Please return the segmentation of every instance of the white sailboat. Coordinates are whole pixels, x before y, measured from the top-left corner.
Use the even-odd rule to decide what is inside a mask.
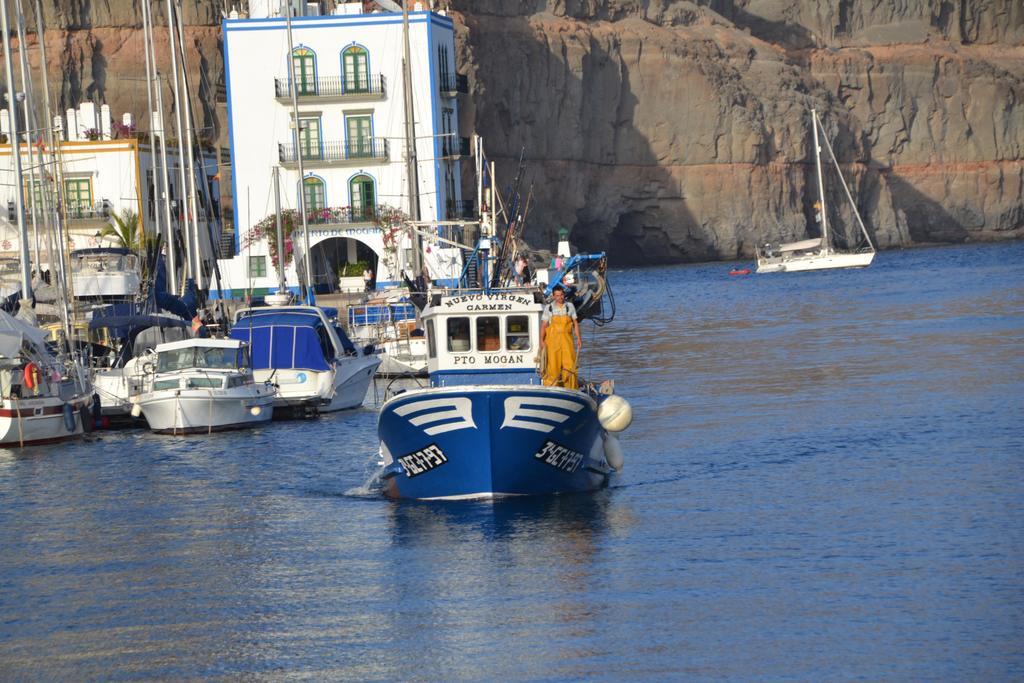
[[[821,237],[782,244],[774,247],[769,244],[757,248],[757,273],[793,272],[843,268],[858,268],[870,265],[875,255],[874,247],[843,177],[837,161],[816,113],[812,108],[812,126],[819,200],[816,205],[821,225]],[[821,163],[821,149],[818,132],[819,128],[841,183],[867,244],[866,248],[852,251],[836,249],[831,245]]]

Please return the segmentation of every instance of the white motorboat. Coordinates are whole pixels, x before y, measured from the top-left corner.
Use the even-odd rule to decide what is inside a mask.
[[[329,412],[356,407],[362,404],[375,372],[381,361],[377,354],[367,354],[350,341],[338,322],[336,310],[312,306],[300,305],[242,309],[237,312],[230,337],[250,344],[254,375],[257,381],[271,382],[279,388],[274,405],[280,417],[298,416],[319,412]]]
[[[81,437],[87,426],[91,432],[91,394],[81,387],[77,379],[65,375],[63,366],[47,348],[44,332],[0,310],[0,448],[58,442]]]
[[[757,273],[793,272],[843,268],[861,268],[871,264],[875,254],[875,250],[840,170],[838,163],[815,110],[812,110],[812,128],[819,198],[815,206],[821,226],[821,237],[773,246],[769,244],[757,248]],[[838,249],[831,245],[821,163],[821,150],[818,133],[819,128],[839,178],[867,245],[864,249],[853,250]]]
[[[161,344],[156,347],[155,361],[147,361],[146,370],[152,372],[146,390],[138,399],[132,414],[141,412],[154,432],[179,434],[212,432],[250,427],[272,420],[275,391],[273,386],[252,376],[248,346],[237,340],[195,338]]]

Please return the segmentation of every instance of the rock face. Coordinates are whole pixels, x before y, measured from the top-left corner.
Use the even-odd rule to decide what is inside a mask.
[[[452,0],[466,27],[462,56],[473,82],[470,122],[483,136],[491,155],[510,163],[525,148],[539,201],[529,221],[544,244],[558,226],[570,227],[573,241],[587,248],[607,248],[616,263],[645,263],[750,257],[755,244],[792,240],[820,234],[814,219],[815,183],[809,110],[818,109],[870,235],[879,246],[1012,238],[1024,234],[1024,10],[1019,0],[956,3],[769,0],[692,2],[664,0],[556,0],[518,3]],[[826,189],[832,223],[853,242],[859,232],[836,177]]]
[[[479,132],[502,177],[510,179],[523,149],[536,200],[528,221],[528,240],[547,247],[559,227],[568,227],[580,247],[608,249],[616,264],[724,259],[751,256],[755,243],[786,241],[819,234],[814,218],[815,184],[809,110],[817,108],[870,235],[882,247],[934,242],[1007,239],[1024,236],[1024,4],[1019,0],[908,0],[881,3],[861,0],[439,0],[458,24],[460,70],[470,76],[471,94],[462,104],[463,132]],[[44,5],[51,91],[63,110],[85,99],[110,103],[115,112],[146,110],[140,4],[114,0],[100,3],[62,0]],[[220,4],[197,0],[185,4],[190,79],[199,92],[196,117],[207,138],[226,140],[226,120],[215,99],[225,79],[219,44]],[[835,176],[826,189],[832,224],[852,242],[859,233]],[[156,29],[161,71],[169,72],[166,29]],[[164,21],[165,3],[152,4],[156,23]],[[39,62],[34,35],[28,39],[32,64]]]

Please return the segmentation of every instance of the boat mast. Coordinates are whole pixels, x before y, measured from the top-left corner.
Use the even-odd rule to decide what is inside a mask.
[[[272,170],[275,210],[276,236],[278,252],[278,261],[277,265],[278,277],[278,293],[283,295],[286,291],[285,266],[285,250],[281,216],[280,193],[280,168],[276,166]]]
[[[183,219],[186,251],[185,266],[184,270],[186,279],[192,266],[191,256],[192,252],[188,212],[184,210],[184,200],[187,184],[185,169],[184,132],[182,118],[182,106],[179,82],[179,73],[174,24],[173,0],[166,0],[167,22],[169,45],[171,56],[172,85],[173,89],[176,130],[177,130],[179,179],[180,184],[179,195],[183,198],[177,205],[179,218]]]
[[[306,303],[313,306],[315,301],[308,229],[305,201],[304,169],[302,143],[302,128],[299,116],[297,87],[294,68],[294,47],[291,22],[292,0],[285,0],[286,34],[287,34],[289,67],[291,71],[290,88],[294,123],[296,156],[299,174],[298,193],[298,207],[302,225],[303,243],[303,260],[306,273]]]
[[[821,165],[821,147],[819,146],[818,129],[818,119],[816,110],[812,109],[812,119],[813,139],[820,208],[822,240],[822,249],[824,254],[828,254],[831,251],[828,233],[827,214]]]
[[[51,221],[58,221],[57,207],[60,194],[58,190],[59,186],[53,132],[53,122],[50,104],[44,29],[41,4],[40,0],[35,0],[36,28],[40,52],[40,73],[43,86],[43,130],[45,134],[45,146],[39,155],[41,166],[41,185],[40,195],[42,200],[44,213],[44,229],[46,233],[47,259],[51,274],[55,272],[54,259],[59,259],[56,271],[60,273],[62,281],[66,281],[63,268],[64,264],[63,247],[55,252],[53,241],[55,237],[56,227]],[[48,173],[55,184],[52,206],[47,180]],[[53,170],[47,171],[46,154],[49,149]],[[65,301],[64,312],[68,308]],[[70,326],[68,332],[70,340]]]
[[[193,274],[197,286],[201,291],[203,287],[202,248],[200,238],[198,204],[195,176],[196,172],[194,150],[194,129],[190,102],[186,101],[189,96],[187,72],[188,65],[183,33],[184,18],[180,3],[176,0],[177,18],[176,25],[178,46],[181,54],[181,78],[182,86],[185,92],[185,100],[183,112],[185,127],[185,137],[187,141],[187,160],[189,203],[189,214],[191,215],[192,227]],[[209,235],[208,215],[204,221],[204,227]],[[202,176],[205,178],[205,169]]]
[[[410,220],[415,224],[420,221],[420,212],[418,188],[418,175],[411,70],[411,55],[408,4],[409,0],[404,0],[402,7],[403,21],[403,78],[407,172],[407,187]],[[418,234],[414,230],[410,235],[413,245],[412,251],[413,257],[413,282],[421,274],[422,268]]]
[[[147,170],[152,180],[153,201],[155,205],[158,191],[159,183],[157,176],[157,152],[153,134],[154,113],[153,109],[154,95],[154,76],[155,66],[150,56],[149,41],[149,0],[142,0],[143,25],[143,42],[147,89],[147,127],[149,134],[150,147],[149,162]],[[163,234],[161,222],[161,211],[155,206],[154,216],[155,230],[157,234]],[[139,211],[140,229],[145,211],[144,207],[140,206]],[[143,239],[139,241],[140,253],[143,249]]]
[[[153,25],[149,0],[143,0],[144,38],[147,55],[152,64],[156,102],[156,112],[155,116],[158,126],[153,128],[153,111],[150,115],[151,141],[154,135],[159,137],[160,172],[159,177],[154,180],[155,187],[159,181],[159,192],[163,205],[168,259],[167,266],[167,291],[177,294],[177,242],[175,238],[170,202],[169,183],[169,171],[167,155],[166,133],[160,74],[157,68],[154,43]]]
[[[56,273],[60,296],[60,310],[68,352],[72,349],[72,328],[71,324],[73,304],[71,294],[73,288],[70,278],[70,264],[68,260],[66,226],[60,211],[64,194],[60,141],[55,140],[49,87],[42,6],[40,0],[35,0],[36,22],[40,53],[40,72],[43,88],[44,126],[46,148],[39,154],[43,169],[41,175],[43,180],[42,187],[46,186],[46,150],[48,150],[52,169],[49,173],[53,181],[54,190],[52,211],[47,191],[40,192],[47,215],[44,224],[47,234],[48,265],[52,276]],[[79,384],[83,389],[86,385],[81,363],[76,365]]]
[[[22,299],[34,300],[31,282],[29,248],[25,226],[21,155],[20,148],[20,136],[18,127],[17,100],[11,57],[8,17],[8,0],[0,0],[0,27],[3,49],[5,74],[7,83],[7,95],[9,111],[12,154],[14,177],[15,205],[20,245]],[[25,49],[23,44],[20,49]]]
[[[22,86],[25,94],[23,105],[25,116],[25,131],[28,148],[29,172],[29,195],[27,199],[30,208],[36,272],[41,280],[42,268],[39,229],[37,214],[43,207],[37,206],[36,197],[42,198],[41,180],[37,180],[37,176],[42,170],[41,159],[37,162],[37,149],[32,143],[36,122],[31,75],[28,64],[25,24],[21,0],[15,0],[16,30],[19,43],[19,62]],[[43,36],[38,36],[41,43]]]

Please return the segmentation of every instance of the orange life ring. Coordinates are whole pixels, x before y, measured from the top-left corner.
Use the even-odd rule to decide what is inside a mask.
[[[34,389],[38,387],[40,378],[39,368],[34,362],[30,362],[25,366],[24,373],[24,385],[30,389]]]

